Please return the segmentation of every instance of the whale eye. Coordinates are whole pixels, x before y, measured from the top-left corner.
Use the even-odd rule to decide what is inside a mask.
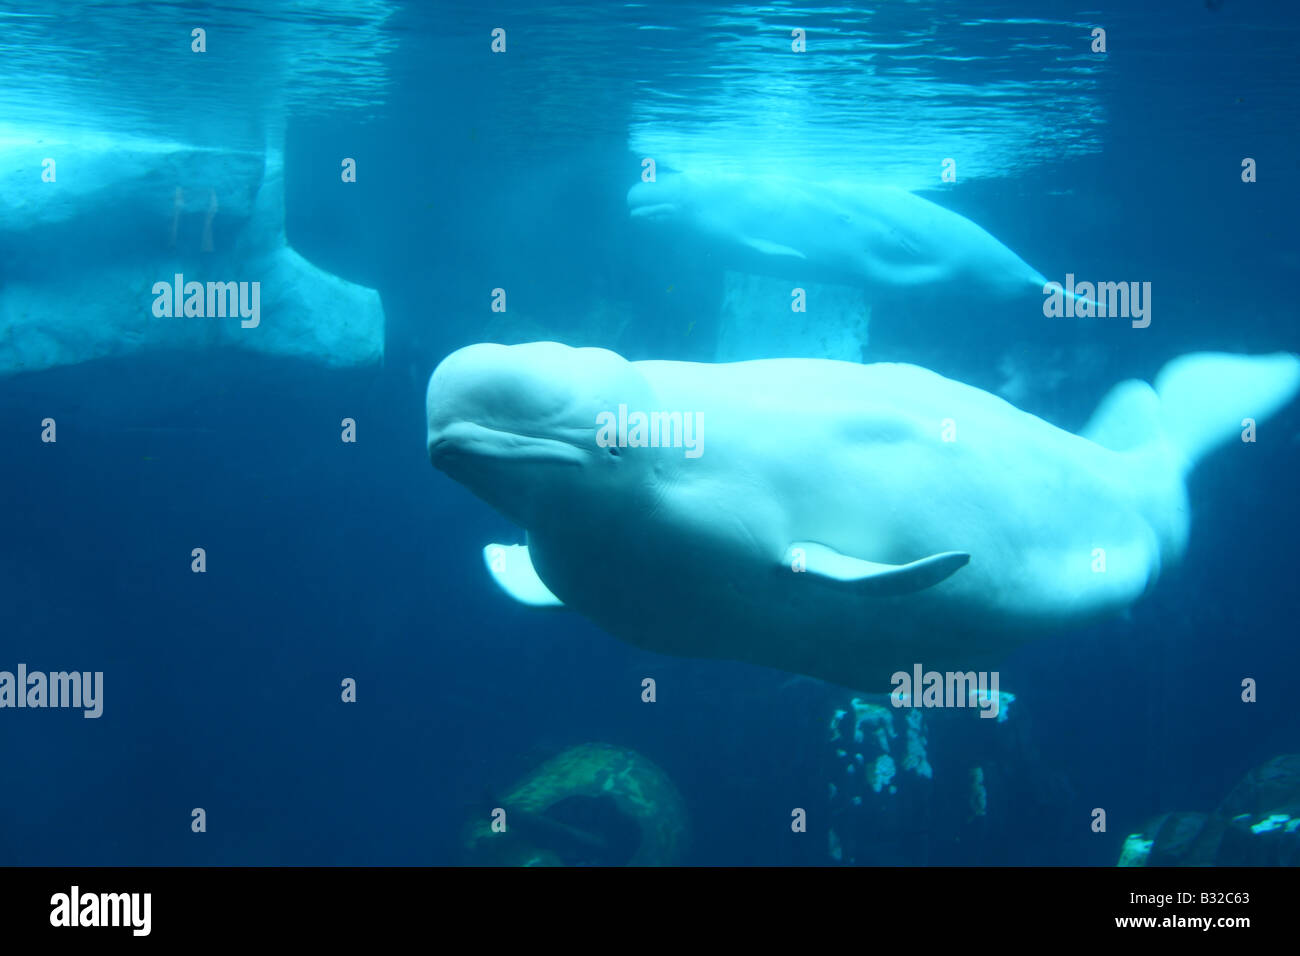
[[[607,449],[610,455],[614,457],[620,457],[620,452],[617,446],[609,445]]]

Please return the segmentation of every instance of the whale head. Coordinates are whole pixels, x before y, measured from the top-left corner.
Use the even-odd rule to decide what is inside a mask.
[[[533,529],[577,513],[594,514],[610,504],[611,491],[625,482],[643,480],[644,462],[623,448],[602,446],[597,440],[599,416],[625,403],[647,408],[653,392],[633,365],[614,352],[596,348],[574,348],[551,341],[518,345],[476,344],[462,348],[445,358],[431,375],[426,396],[428,454],[432,464],[523,528]]]
[[[683,174],[668,173],[657,177],[656,181],[650,182],[641,181],[633,185],[627,193],[627,203],[631,217],[651,221],[661,221],[691,218],[695,213],[693,191],[690,187],[691,180]]]

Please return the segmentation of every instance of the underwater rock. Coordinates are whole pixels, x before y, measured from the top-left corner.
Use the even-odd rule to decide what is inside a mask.
[[[378,293],[313,266],[286,243],[283,156],[278,149],[248,152],[78,132],[59,135],[0,130],[0,254],[0,374],[48,368],[156,348],[200,349],[230,347],[305,358],[333,367],[379,362],[384,352],[385,317]]]
[[[1127,836],[1117,866],[1259,865],[1300,866],[1300,755],[1280,755],[1249,771],[1212,814],[1189,812],[1164,813],[1149,822],[1138,832]]]
[[[1193,849],[1204,832],[1209,814],[1193,812],[1176,812],[1164,814],[1156,818],[1141,832],[1128,835],[1122,848],[1118,865],[1129,867],[1168,865],[1179,865]]]
[[[871,309],[861,288],[846,285],[803,282],[805,312],[792,311],[792,281],[784,279],[727,271],[724,278],[724,292],[719,318],[715,362],[732,362],[768,358],[827,358],[860,363],[865,360]]]
[[[476,820],[467,827],[464,842],[468,859],[475,864],[506,866],[620,865],[635,866],[663,866],[680,864],[690,837],[683,801],[671,780],[661,769],[637,752],[601,743],[589,743],[570,748],[537,768],[508,791],[498,804],[505,812],[505,831],[494,832],[491,819]]]
[[[831,862],[860,865],[954,865],[1044,862],[1024,856],[1037,845],[1055,845],[1070,797],[1062,777],[1046,769],[1018,714],[1008,722],[979,720],[975,708],[896,709],[886,695],[853,697],[832,712],[825,755],[827,809],[826,854]]]

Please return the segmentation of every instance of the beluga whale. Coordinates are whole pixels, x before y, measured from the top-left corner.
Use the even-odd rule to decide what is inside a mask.
[[[775,176],[690,172],[666,172],[631,187],[626,198],[632,218],[665,223],[702,237],[720,252],[720,261],[740,271],[810,281],[857,284],[880,293],[954,284],[1005,298],[1042,291],[1047,279],[973,221],[903,189],[883,185],[846,187]]]
[[[1113,388],[1081,434],[1067,432],[988,393],[914,365],[775,358],[726,364],[627,360],[612,351],[539,342],[520,345],[474,344],[448,355],[434,370],[427,389],[427,448],[431,463],[523,529],[524,543],[486,544],[482,559],[502,591],[529,606],[572,609],[630,644],[670,655],[745,661],[873,692],[888,692],[892,674],[921,665],[959,671],[995,660],[1036,635],[1113,616],[1139,600],[1186,551],[1190,520],[1185,478],[1198,461],[1222,444],[1239,439],[1244,418],[1260,424],[1292,399],[1300,386],[1300,357],[1287,353],[1253,356],[1195,352],[1170,361],[1150,384],[1132,379]]]

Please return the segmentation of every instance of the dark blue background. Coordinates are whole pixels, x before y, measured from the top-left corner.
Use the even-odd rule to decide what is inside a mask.
[[[528,95],[483,75],[468,83],[436,16],[402,14],[404,77],[382,121],[291,122],[286,147],[290,243],[319,266],[380,290],[391,325],[384,367],[347,373],[237,354],[159,355],[59,369],[0,381],[0,668],[104,670],[105,716],[85,721],[77,711],[0,711],[0,863],[63,864],[457,862],[457,830],[483,800],[562,747],[591,739],[633,746],[664,767],[684,792],[696,836],[691,863],[823,862],[825,833],[790,834],[789,808],[819,805],[826,717],[845,692],[745,665],[661,658],[625,646],[573,615],[538,615],[504,601],[484,575],[478,551],[488,540],[516,540],[517,531],[426,462],[422,395],[429,372],[446,352],[480,338],[491,287],[509,287],[511,308],[562,328],[598,294],[633,312],[628,357],[705,358],[662,319],[661,282],[704,283],[686,262],[646,264],[622,199],[640,166],[627,147],[616,79],[602,91],[591,134],[581,141],[510,138],[515,115],[531,111]],[[1076,429],[1109,386],[1188,350],[1296,350],[1296,120],[1294,59],[1257,64],[1253,53],[1269,32],[1296,35],[1295,5],[1228,2],[1217,13],[1194,1],[1091,18],[1126,25],[1106,76],[1107,148],[1101,156],[957,191],[946,201],[1054,275],[1151,279],[1156,289],[1154,325],[1139,335],[1115,325],[1049,331],[1049,345],[1101,347],[1102,366],[1029,407]],[[1212,808],[1249,767],[1300,746],[1294,485],[1300,419],[1293,408],[1260,429],[1260,443],[1212,456],[1192,478],[1193,537],[1186,563],[1126,620],[1039,641],[1004,666],[1001,686],[1014,689],[1048,773],[1065,773],[1076,793],[1077,838],[1008,848],[1003,862],[1113,864],[1123,835],[1160,810]],[[882,358],[918,359],[950,376],[992,387],[991,354],[954,347],[983,322],[1006,323],[985,302],[907,319],[938,330],[918,345],[880,319]],[[1243,154],[1259,160],[1260,182],[1246,187],[1236,177]],[[357,157],[360,182],[341,185],[335,156]],[[1107,835],[1087,831],[1088,812],[1100,805],[1111,813]],[[1241,677],[1259,680],[1259,704],[1238,702]],[[659,703],[640,703],[642,677],[658,679]],[[339,703],[342,678],[357,678],[359,703]],[[190,833],[190,808],[207,809],[208,833]],[[208,573],[190,573],[191,548],[207,548]],[[357,444],[339,442],[341,418],[357,419]],[[41,444],[39,422],[58,420],[58,444]]]

